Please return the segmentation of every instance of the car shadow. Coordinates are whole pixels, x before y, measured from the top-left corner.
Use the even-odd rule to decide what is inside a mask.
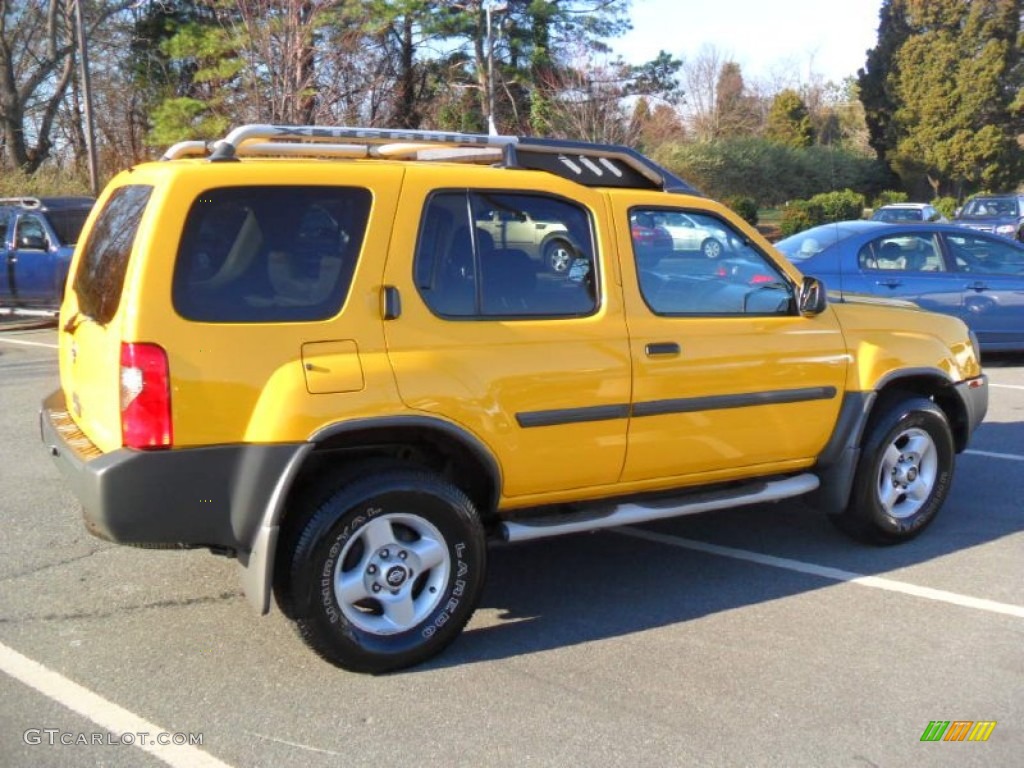
[[[613,529],[512,545],[493,546],[489,553],[489,576],[477,618],[449,650],[418,669],[444,668],[538,653],[689,622],[705,616],[827,588],[840,583],[827,578],[686,549],[629,535],[631,529]],[[934,523],[918,538],[894,547],[875,547],[855,542],[836,530],[823,515],[798,500],[679,518],[638,527],[646,531],[868,575],[882,575],[1011,536],[1024,530],[1019,501],[1024,485],[1012,463],[968,454],[959,456],[951,495]],[[985,424],[989,441],[1021,431],[1021,424]]]

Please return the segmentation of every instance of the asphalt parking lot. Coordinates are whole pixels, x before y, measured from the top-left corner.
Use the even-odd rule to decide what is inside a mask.
[[[279,612],[257,618],[240,593],[233,563],[201,552],[144,551],[108,544],[86,534],[75,503],[38,439],[37,411],[40,400],[57,385],[54,329],[0,325],[0,765],[21,766],[522,766],[1020,766],[1024,739],[1024,356],[985,359],[992,383],[990,412],[968,452],[959,456],[952,494],[940,516],[923,537],[897,548],[870,548],[850,542],[804,504],[791,502],[492,549],[488,585],[480,607],[463,636],[442,657],[415,669],[383,677],[358,676],[330,667],[308,652]],[[930,721],[995,721],[986,742],[921,742]]]

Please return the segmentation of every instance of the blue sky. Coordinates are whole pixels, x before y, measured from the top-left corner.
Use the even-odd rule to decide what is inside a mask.
[[[746,80],[763,80],[787,74],[797,76],[801,82],[809,81],[810,72],[837,83],[864,65],[865,51],[876,43],[880,0],[632,0],[633,32],[613,42],[613,50],[634,65],[650,60],[662,49],[678,58],[691,59],[698,55],[702,45],[710,44],[728,58],[740,64]]]

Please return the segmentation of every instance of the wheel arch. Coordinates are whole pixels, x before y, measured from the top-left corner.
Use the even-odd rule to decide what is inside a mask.
[[[280,537],[288,535],[290,516],[303,508],[303,502],[315,503],[334,487],[344,472],[373,462],[402,463],[436,472],[461,489],[472,501],[486,529],[496,523],[502,479],[499,464],[484,443],[460,426],[429,416],[407,415],[340,422],[322,428],[312,435],[287,472],[280,480],[278,490],[267,505],[249,552],[239,552],[240,580],[247,598],[262,615],[269,611],[274,579],[276,554]]]
[[[934,401],[944,413],[949,423],[953,435],[955,451],[959,453],[966,448],[970,435],[969,415],[963,401],[956,392],[954,384],[950,377],[941,371],[929,369],[917,369],[891,374],[883,379],[876,389],[878,396],[870,413],[877,414],[885,404],[902,395],[917,395]]]
[[[325,474],[329,476],[346,466],[377,460],[410,464],[433,471],[446,478],[469,496],[485,523],[495,515],[501,487],[501,468],[487,446],[478,438],[460,426],[438,418],[416,415],[353,420],[330,425],[319,430],[310,437],[313,447],[293,482],[288,498],[302,492],[302,487],[318,476]]]
[[[829,514],[837,514],[844,510],[849,501],[860,456],[863,438],[879,415],[895,400],[902,398],[922,397],[933,401],[944,413],[950,425],[956,453],[965,449],[970,436],[969,414],[950,377],[939,369],[922,368],[897,371],[882,378],[871,392],[846,392],[833,435],[819,457],[816,470],[821,480],[821,486],[814,496],[816,505]]]

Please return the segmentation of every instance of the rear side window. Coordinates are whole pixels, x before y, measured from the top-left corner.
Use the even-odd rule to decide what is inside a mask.
[[[85,221],[89,214],[89,209],[75,209],[73,210],[59,210],[47,212],[47,217],[61,244],[66,245],[72,245],[76,244]]]
[[[437,315],[451,319],[532,318],[578,317],[592,314],[597,309],[597,281],[594,246],[590,218],[585,208],[566,200],[544,195],[507,192],[461,191],[436,193],[428,200],[420,229],[414,265],[417,288],[429,308]]]
[[[210,322],[266,322],[323,320],[337,314],[346,299],[366,229],[371,202],[371,192],[362,188],[309,186],[252,186],[211,189],[199,196],[189,211],[176,262],[172,292],[175,309],[186,319]]]
[[[152,186],[130,185],[118,188],[110,197],[93,226],[83,250],[73,286],[78,299],[79,311],[101,324],[107,324],[117,311],[131,252],[139,225],[152,191]]]

